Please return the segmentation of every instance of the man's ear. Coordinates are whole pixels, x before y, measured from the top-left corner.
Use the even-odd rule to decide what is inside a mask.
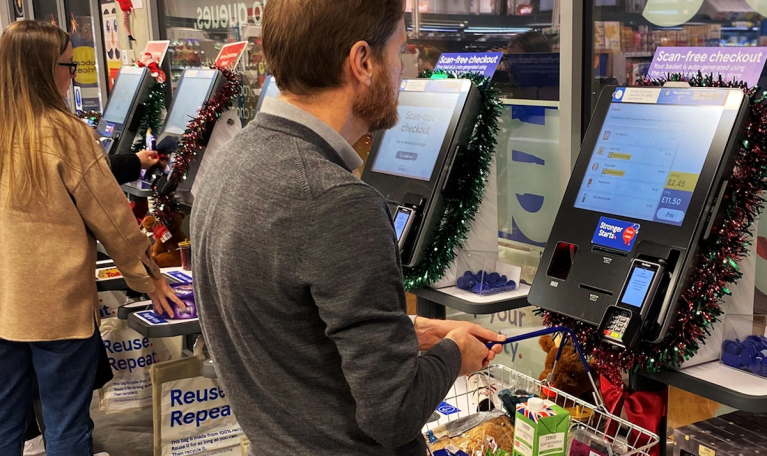
[[[372,50],[367,42],[363,41],[359,41],[353,45],[349,55],[349,63],[352,79],[357,81],[361,84],[368,87],[372,86],[373,70],[374,62],[372,58]]]

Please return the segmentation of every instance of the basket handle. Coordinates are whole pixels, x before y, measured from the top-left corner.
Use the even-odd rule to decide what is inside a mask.
[[[510,337],[503,342],[497,343],[487,343],[488,349],[495,345],[504,345],[556,333],[563,333],[570,337],[577,352],[582,362],[592,387],[593,391],[593,395],[596,406],[605,411],[606,407],[600,391],[595,382],[585,357],[575,334],[571,329],[559,326]],[[553,373],[561,356],[565,343],[564,337],[562,343],[560,343],[552,371]]]

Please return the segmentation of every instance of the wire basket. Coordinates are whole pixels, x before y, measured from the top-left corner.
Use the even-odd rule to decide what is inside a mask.
[[[595,405],[576,398],[548,385],[548,380],[538,380],[501,365],[493,365],[467,377],[460,377],[455,383],[431,420],[424,428],[424,434],[443,428],[450,423],[489,409],[504,410],[497,393],[504,390],[519,391],[552,401],[570,413],[570,431],[582,429],[602,438],[604,444],[610,447],[613,455],[650,455],[649,450],[659,443],[659,436],[608,412],[593,381]],[[560,331],[571,335],[571,331],[561,328],[542,331],[547,333]],[[537,337],[541,332],[521,336],[523,338]]]

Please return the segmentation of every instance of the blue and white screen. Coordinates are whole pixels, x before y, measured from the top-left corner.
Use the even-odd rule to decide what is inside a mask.
[[[631,275],[621,302],[625,304],[637,307],[641,307],[645,299],[655,274],[654,270],[635,267]]]
[[[214,79],[215,74],[212,72],[207,72],[201,77],[190,77],[185,75],[181,82],[175,96],[171,111],[169,114],[166,126],[164,131],[169,133],[182,134],[186,131],[188,123],[192,120],[197,117],[198,113],[204,102],[208,99]]]
[[[407,212],[402,211],[398,211],[395,218],[394,223],[395,230],[396,236],[398,241],[401,240],[404,229],[406,225],[411,214]]]
[[[417,94],[402,92],[398,109],[399,121],[395,127],[385,133],[379,151],[371,170],[375,172],[426,181],[430,181],[442,146],[459,99],[460,93],[429,93],[423,92]]]
[[[127,117],[140,85],[142,78],[142,73],[136,73],[124,71],[119,74],[106,110],[103,117],[106,122],[122,125],[126,123]]]
[[[663,90],[657,104],[640,104],[613,102],[610,107],[575,203],[575,207],[637,220],[645,220],[680,226],[684,219],[723,113],[727,92],[712,92],[724,97],[719,105],[695,105],[688,99],[677,100],[682,104],[674,104],[673,93],[668,95],[668,104],[662,104],[667,90]]]

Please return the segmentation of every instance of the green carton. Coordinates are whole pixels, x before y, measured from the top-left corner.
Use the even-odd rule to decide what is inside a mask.
[[[513,456],[564,456],[566,451],[569,423],[569,412],[554,403],[537,398],[531,398],[527,403],[517,405],[516,410]]]

